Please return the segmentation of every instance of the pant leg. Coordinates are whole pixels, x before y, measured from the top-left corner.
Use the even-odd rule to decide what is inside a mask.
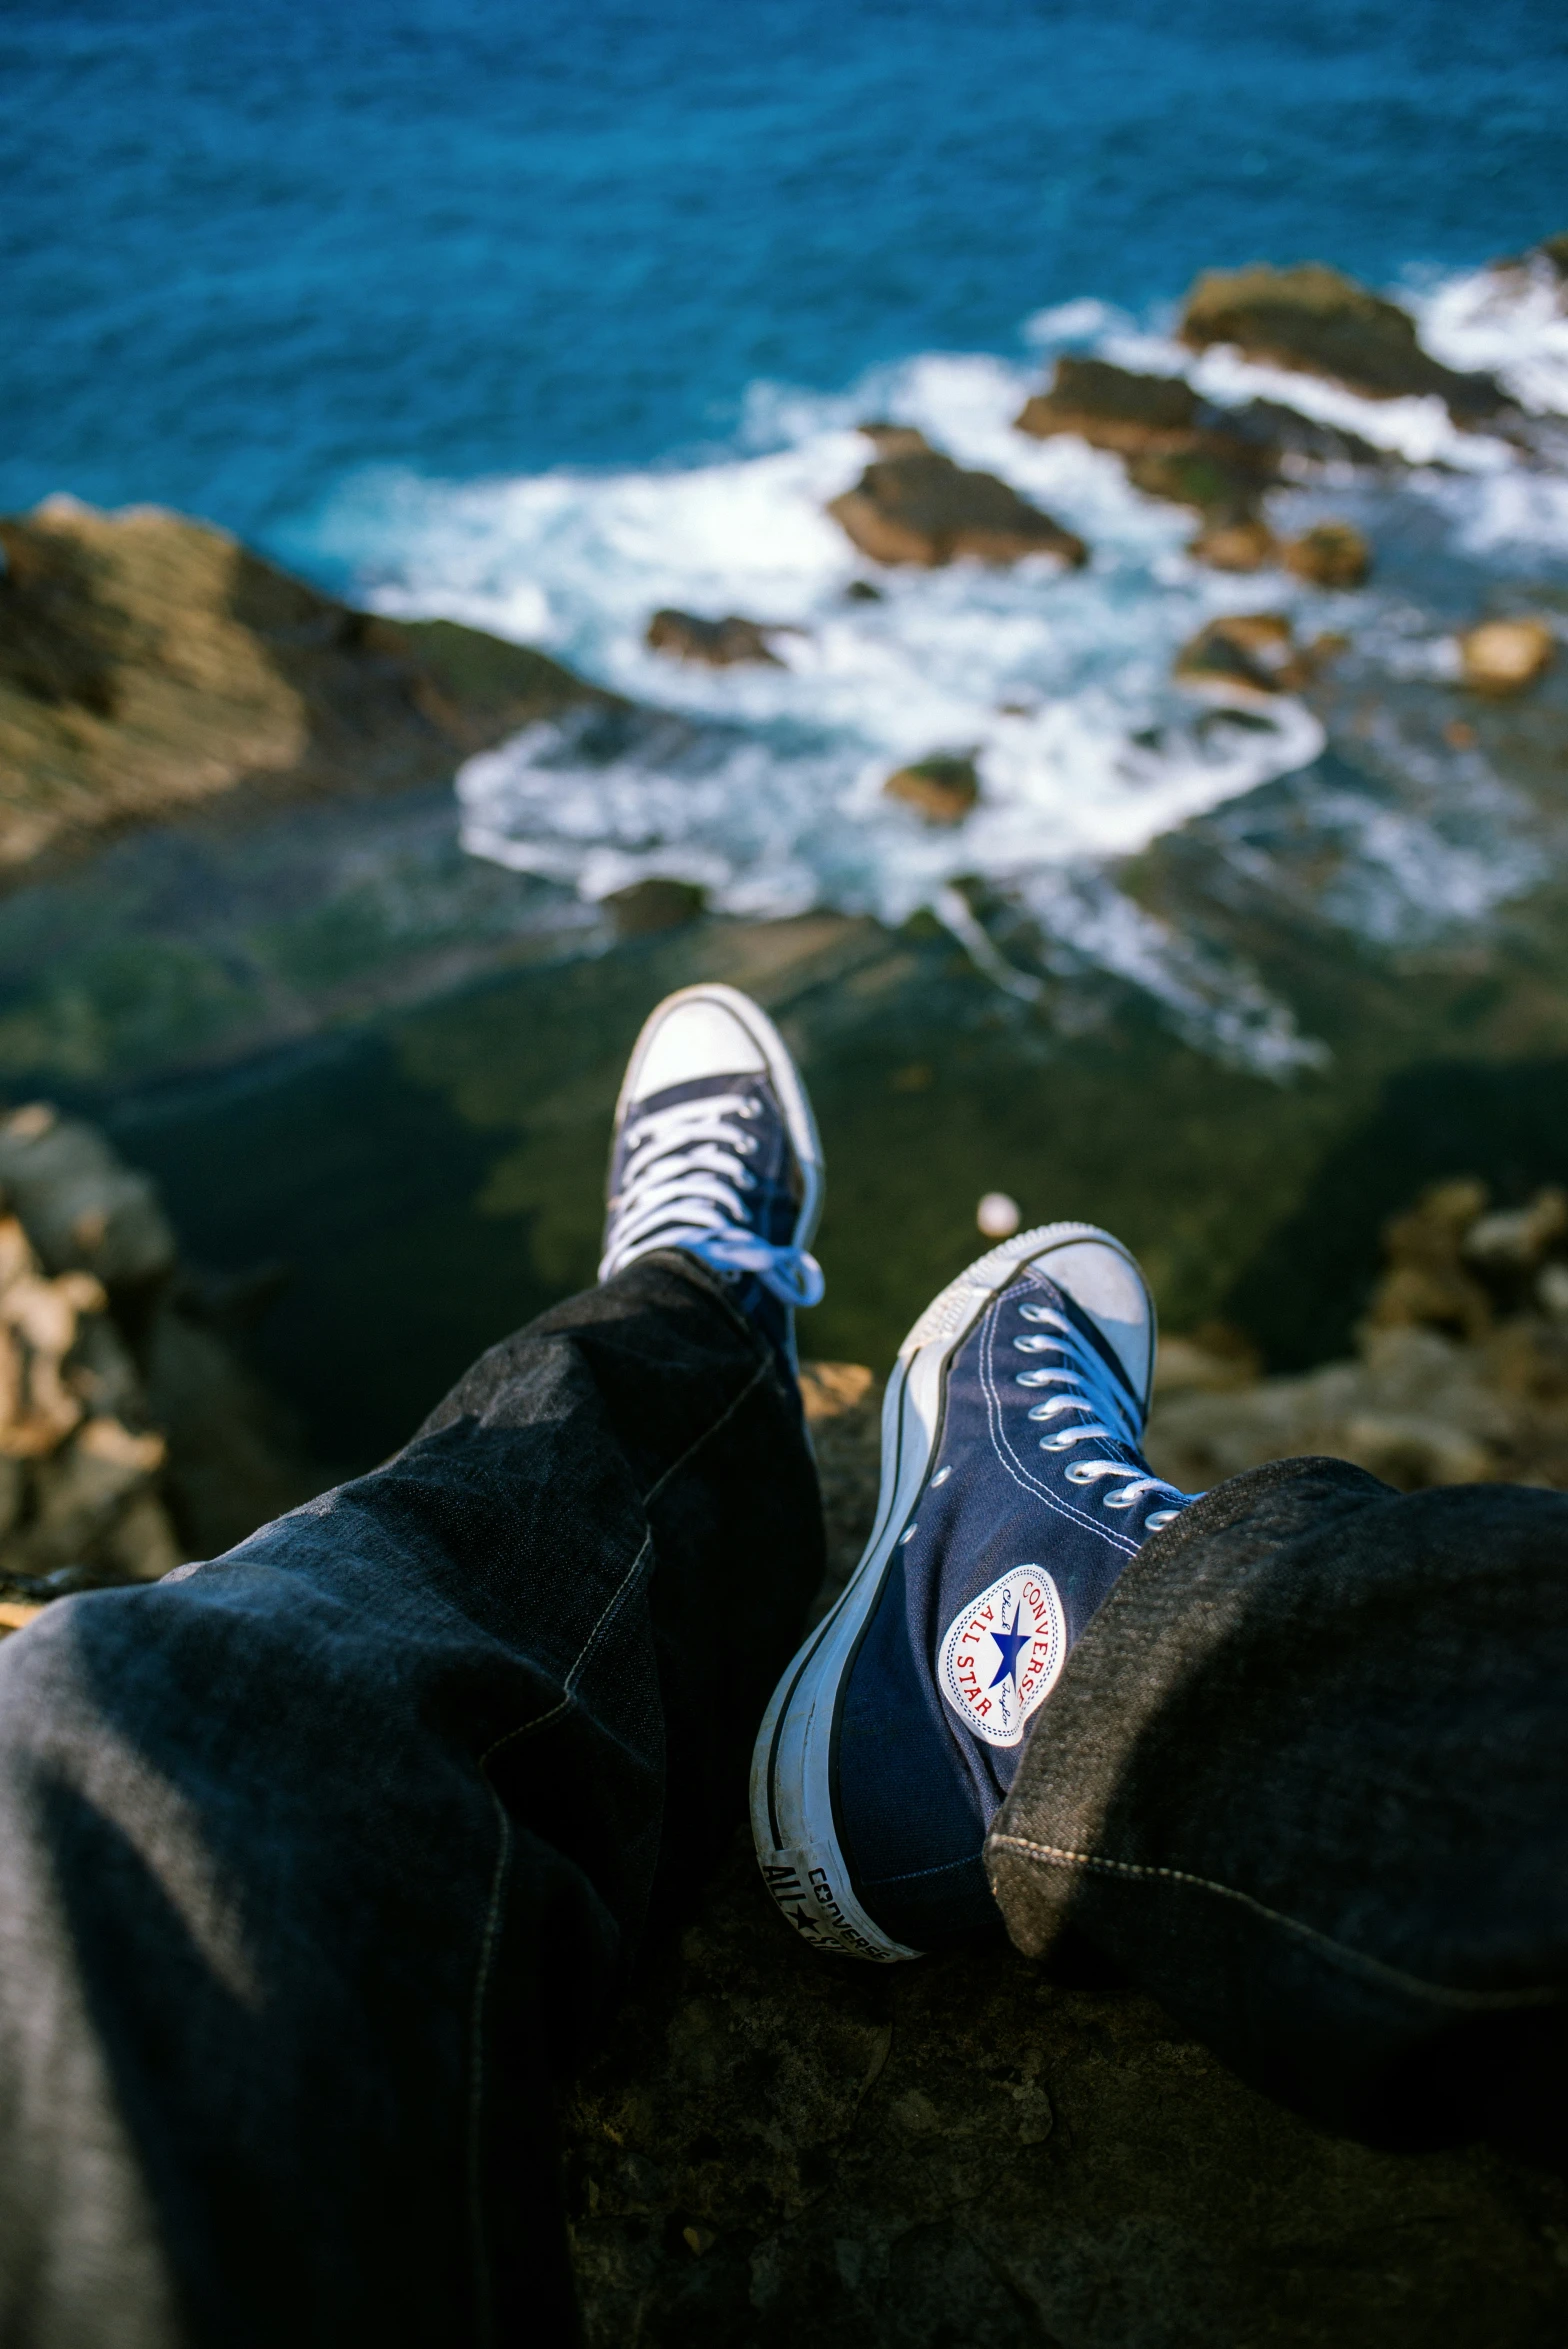
[[[159,1586],[61,1600],[0,1654],[0,2339],[27,2348],[435,2344],[549,2342],[574,2333],[555,2171],[554,2086],[605,2020],[660,1888],[674,1900],[743,1803],[748,1743],[822,1566],[819,1502],[798,1416],[770,1355],[704,1267],[664,1254],[556,1310],[481,1361],[398,1459]]]
[[[1310,1458],[1267,1466],[1222,1484],[1144,1547],[1072,1656],[1037,1725],[987,1847],[990,1876],[1015,1943],[1041,1954],[1071,1921],[1254,2082],[1340,2128],[1413,2142],[1468,2133],[1506,2078],[1527,2095],[1544,2062],[1562,2068],[1568,1960],[1568,1496],[1511,1486],[1454,1487],[1401,1495],[1345,1462]]]

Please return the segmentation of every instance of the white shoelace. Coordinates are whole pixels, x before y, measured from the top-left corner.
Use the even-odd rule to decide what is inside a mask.
[[[598,1273],[601,1280],[655,1248],[680,1247],[723,1272],[754,1273],[774,1296],[794,1309],[819,1303],[826,1285],[819,1265],[805,1249],[771,1244],[748,1227],[746,1196],[758,1180],[744,1163],[757,1152],[757,1138],[743,1129],[761,1113],[758,1103],[749,1096],[727,1092],[632,1116],[626,1131],[621,1191],[610,1201],[608,1245]]]
[[[1062,1365],[1017,1373],[1015,1383],[1026,1388],[1057,1387],[1067,1390],[1035,1405],[1028,1414],[1031,1421],[1048,1423],[1070,1413],[1084,1414],[1084,1424],[1064,1426],[1040,1438],[1040,1449],[1052,1454],[1064,1453],[1082,1442],[1111,1441],[1138,1450],[1141,1435],[1128,1401],[1071,1322],[1049,1306],[1025,1304],[1020,1309],[1023,1319],[1059,1334],[1014,1338],[1013,1345],[1018,1352],[1060,1354]],[[1112,1478],[1121,1480],[1117,1490],[1101,1489],[1096,1496],[1103,1507],[1113,1510],[1129,1509],[1154,1492],[1167,1492],[1183,1503],[1189,1498],[1167,1481],[1118,1461],[1085,1458],[1071,1462],[1064,1470],[1068,1483],[1092,1487]],[[1152,1512],[1144,1524],[1151,1533],[1172,1522],[1180,1508]]]

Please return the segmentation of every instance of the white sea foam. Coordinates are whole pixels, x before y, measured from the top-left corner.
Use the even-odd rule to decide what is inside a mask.
[[[1459,369],[1494,373],[1522,406],[1536,414],[1568,415],[1568,287],[1544,259],[1525,264],[1475,272],[1418,289],[1406,296],[1416,313],[1423,343],[1446,364]]]
[[[701,880],[724,907],[780,911],[818,900],[867,908],[896,921],[958,872],[1011,878],[1045,864],[1135,850],[1160,831],[1315,756],[1322,739],[1315,719],[1288,699],[1259,727],[1205,726],[1168,681],[1173,651],[1209,615],[1256,602],[1256,586],[1196,569],[1181,554],[1191,517],[1132,492],[1117,461],[1065,439],[1039,444],[1011,429],[1031,377],[995,359],[928,356],[869,383],[850,400],[760,399],[748,435],[793,433],[784,446],[681,470],[539,477],[458,487],[387,475],[361,480],[330,517],[331,543],[352,550],[380,609],[447,616],[547,646],[638,703],[682,716],[698,735],[658,731],[576,752],[571,729],[535,729],[465,767],[458,785],[474,850],[600,893],[648,873]],[[882,602],[848,602],[843,590],[869,570],[823,507],[856,479],[870,452],[845,419],[881,407],[918,426],[959,461],[999,473],[1090,541],[1090,569],[1071,575],[1043,556],[1001,572],[974,565],[879,574]],[[774,626],[778,663],[713,670],[649,652],[642,641],[650,612],[667,604],[713,616],[737,610]],[[891,768],[939,751],[975,756],[983,800],[959,832],[934,832],[880,794]]]
[[[1118,898],[1089,900],[1063,880],[1313,760],[1324,742],[1317,719],[1288,697],[1249,724],[1202,718],[1171,683],[1172,654],[1203,621],[1225,610],[1287,609],[1310,631],[1347,624],[1392,676],[1451,672],[1451,636],[1377,587],[1351,599],[1321,595],[1281,575],[1239,580],[1196,567],[1184,553],[1193,517],[1133,491],[1118,460],[1064,437],[1035,442],[1012,422],[1054,350],[1091,347],[1124,364],[1184,375],[1216,400],[1277,399],[1407,458],[1410,490],[1472,559],[1568,551],[1568,484],[1489,435],[1458,432],[1437,400],[1377,402],[1219,350],[1200,355],[1087,298],[1037,315],[1024,330],[1039,356],[1023,369],[996,357],[928,354],[830,396],[758,384],[731,450],[680,467],[452,484],[381,472],[350,485],[322,525],[323,550],[354,565],[370,600],[389,613],[442,614],[551,650],[638,705],[642,717],[535,727],[461,770],[464,840],[476,854],[569,883],[590,899],[652,874],[700,881],[722,909],[779,915],[822,902],[898,920],[925,903],[965,927],[949,885],[965,874],[1000,884],[1079,950],[1158,994],[1174,1016],[1255,1065],[1289,1065],[1312,1053],[1249,979],[1222,980]],[[871,454],[855,421],[875,413],[916,425],[959,462],[997,473],[1088,541],[1093,560],[1077,574],[1039,557],[1009,569],[873,570],[824,511]],[[1426,295],[1421,318],[1435,349],[1458,365],[1496,365],[1543,407],[1568,324],[1547,315],[1535,281],[1503,298],[1469,279]],[[648,616],[661,605],[766,622],[778,663],[715,670],[647,650]],[[880,791],[891,768],[939,751],[975,758],[981,803],[958,830],[930,830]],[[1487,902],[1481,846],[1444,861],[1376,826],[1362,834],[1369,875],[1402,863],[1457,912]],[[851,601],[845,589],[874,575],[881,600]]]
[[[1509,446],[1497,437],[1456,427],[1443,401],[1434,395],[1375,400],[1306,373],[1247,359],[1235,347],[1219,345],[1197,354],[1168,336],[1136,331],[1115,333],[1106,338],[1102,355],[1134,371],[1182,376],[1206,397],[1228,407],[1259,398],[1285,405],[1316,421],[1345,430],[1414,466],[1440,464],[1468,472],[1492,472],[1513,462]]]

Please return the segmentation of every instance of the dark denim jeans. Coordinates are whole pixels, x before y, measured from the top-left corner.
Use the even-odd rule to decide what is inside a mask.
[[[742,1803],[750,1736],[821,1569],[820,1510],[795,1404],[766,1348],[703,1267],[665,1254],[564,1305],[482,1360],[397,1460],[158,1587],[62,1600],[0,1653],[0,2340],[51,2349],[552,2342],[573,2331],[553,2145],[554,2090],[604,2023],[651,1914],[678,1915]],[[1014,1938],[1041,1950],[1072,1921],[1259,2080],[1344,2123],[1386,2119],[1415,2061],[1461,2034],[1556,2022],[1568,1935],[1561,1796],[1568,1739],[1568,1499],[1502,1489],[1398,1497],[1356,1471],[1312,1461],[1234,1481],[1145,1548],[1073,1657],[1039,1724],[989,1855]]]

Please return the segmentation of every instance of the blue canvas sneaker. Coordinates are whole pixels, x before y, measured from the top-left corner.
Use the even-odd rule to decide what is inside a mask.
[[[779,1352],[793,1382],[796,1366],[792,1311],[820,1302],[824,1277],[808,1249],[820,1213],[823,1183],[822,1155],[811,1107],[798,1072],[772,1021],[740,991],[717,983],[691,986],[664,999],[646,1020],[632,1051],[617,1106],[611,1153],[601,1281],[653,1250],[678,1248],[699,1257],[732,1285],[734,1298]]]
[[[765,1880],[792,1925],[819,1946],[878,1961],[910,1958],[1000,1924],[981,1861],[984,1836],[1014,1776],[1028,1726],[1049,1695],[1069,1651],[1147,1536],[1172,1520],[1188,1499],[1153,1474],[1139,1451],[1153,1377],[1155,1311],[1137,1264],[1119,1242],[1092,1226],[1062,1222],[1021,1234],[983,1256],[933,1301],[904,1342],[885,1397],[879,1510],[869,1546],[836,1607],[803,1646],[778,1686],[758,1737],[752,1769],[752,1825]]]

